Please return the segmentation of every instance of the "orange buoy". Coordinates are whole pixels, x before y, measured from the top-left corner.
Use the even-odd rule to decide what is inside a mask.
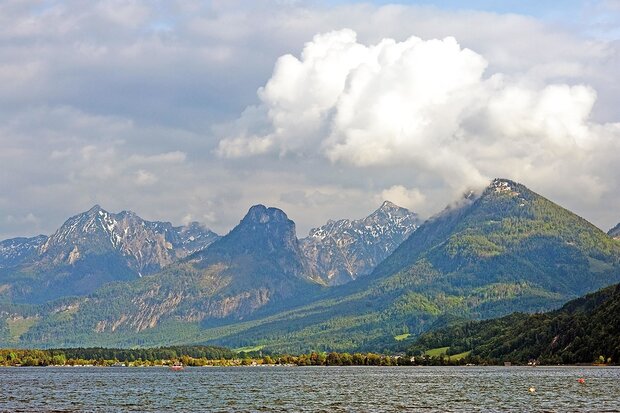
[[[585,379],[583,378],[579,378],[577,381],[581,384],[585,384]]]

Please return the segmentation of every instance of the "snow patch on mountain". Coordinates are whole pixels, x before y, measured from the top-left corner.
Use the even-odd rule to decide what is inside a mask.
[[[0,242],[0,268],[12,267],[20,264],[35,255],[36,255],[39,249],[46,241],[48,237],[44,235],[40,235],[32,238],[26,238],[22,237],[9,239]]]
[[[381,207],[365,218],[357,220],[342,219],[337,221],[329,220],[326,225],[311,230],[308,237],[300,240],[302,249],[313,271],[319,275],[326,284],[333,285],[344,284],[362,275],[369,274],[375,266],[390,254],[417,228],[420,223],[419,215],[385,200]]]
[[[154,272],[176,260],[208,247],[214,241],[220,237],[205,227],[195,222],[188,225],[175,227],[170,222],[146,221],[131,211],[123,211],[116,214],[103,210],[98,204],[88,211],[69,218],[55,233],[48,237],[42,236],[30,239],[20,238],[3,241],[0,245],[0,267],[8,267],[29,263],[44,267],[51,265],[73,265],[88,257],[110,254],[117,257],[119,264],[127,267],[136,273],[146,274]]]

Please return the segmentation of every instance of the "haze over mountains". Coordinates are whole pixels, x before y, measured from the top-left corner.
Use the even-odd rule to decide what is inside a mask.
[[[581,294],[620,281],[620,243],[591,224],[515,182],[497,178],[478,197],[470,196],[419,226],[417,215],[387,202],[365,219],[333,221],[312,231],[307,239],[297,240],[294,223],[279,209],[255,205],[230,233],[221,237],[198,225],[175,227],[168,223],[149,223],[130,213],[110,214],[96,207],[67,221],[52,237],[6,240],[0,250],[0,342],[29,346],[150,345],[209,342],[232,346],[257,345],[288,351],[315,349],[376,349],[393,344],[395,335],[420,333],[447,319],[491,317],[518,311],[535,311],[553,308]]]

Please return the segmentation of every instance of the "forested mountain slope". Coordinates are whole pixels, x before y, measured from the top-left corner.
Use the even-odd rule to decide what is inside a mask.
[[[295,234],[295,225],[281,210],[258,205],[251,208],[242,221],[230,233],[216,241],[208,248],[192,255],[180,262],[168,266],[159,273],[128,282],[113,283],[102,287],[87,297],[68,298],[44,305],[29,307],[6,305],[0,311],[4,313],[7,327],[29,323],[28,329],[17,337],[5,328],[5,340],[32,346],[90,346],[113,342],[123,346],[145,343],[139,336],[153,334],[152,345],[178,341],[178,326],[200,323],[207,325],[237,322],[268,306],[276,308],[290,298],[316,295],[322,287],[311,278]]]
[[[244,326],[231,326],[231,333],[222,337],[221,330],[212,335],[220,343],[232,345],[243,339],[245,343],[270,345],[282,349],[334,348],[339,350],[372,349],[393,344],[393,337],[409,333],[415,335],[428,329],[440,318],[491,318],[519,311],[535,312],[556,308],[572,298],[620,281],[620,245],[606,234],[585,220],[519,184],[505,179],[496,179],[477,197],[470,196],[458,205],[447,209],[422,225],[368,276],[330,291],[328,296],[306,306]]]
[[[310,350],[380,350],[395,345],[395,337],[415,336],[437,326],[438,321],[455,318],[476,319],[502,316],[517,311],[535,312],[553,309],[580,295],[620,281],[620,244],[592,224],[515,182],[497,178],[478,197],[470,196],[424,223],[370,274],[342,286],[327,288],[319,286],[320,279],[306,263],[294,233],[294,225],[280,209],[254,206],[237,228],[202,252],[153,276],[102,288],[89,297],[27,310],[12,307],[2,310],[12,339],[23,345],[52,346],[81,345],[105,345],[120,346],[207,343],[238,347],[250,345],[281,351],[299,352]]]
[[[508,361],[526,363],[532,359],[547,364],[601,362],[620,363],[620,283],[571,301],[558,310],[546,313],[532,315],[517,313],[501,318],[477,322],[469,322],[422,335],[409,350],[411,354],[420,354],[428,349],[448,347],[447,354],[457,354],[469,351],[471,356],[494,361]]]

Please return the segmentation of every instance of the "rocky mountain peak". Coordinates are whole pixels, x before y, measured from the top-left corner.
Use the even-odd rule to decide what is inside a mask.
[[[527,189],[523,186],[511,180],[502,178],[495,178],[487,188],[482,195],[489,194],[499,194],[504,195],[515,196],[519,195],[522,190]]]
[[[380,211],[384,211],[397,210],[402,208],[398,206],[390,201],[386,200],[385,200],[379,208],[378,210]]]
[[[36,255],[40,247],[46,242],[48,237],[44,235],[39,235],[34,237],[28,238],[23,237],[8,239],[0,242],[0,268],[12,267],[20,264],[25,261],[27,261]]]
[[[241,222],[257,224],[278,223],[286,223],[288,222],[293,223],[288,218],[286,214],[281,210],[277,208],[271,207],[268,208],[262,204],[258,204],[251,207],[246,215]]]
[[[416,229],[420,222],[416,214],[389,201],[385,201],[381,206],[367,217],[356,220],[343,219],[337,221],[329,220],[324,226],[312,229],[307,238],[301,240],[302,249],[315,273],[319,274],[325,283],[332,285],[347,283],[361,275],[370,273],[378,263],[387,257],[403,241]]]
[[[99,204],[95,204],[87,211],[85,212],[88,214],[92,214],[100,212],[106,212]]]
[[[233,239],[240,245],[255,246],[261,244],[270,251],[274,251],[278,248],[291,249],[296,249],[298,244],[294,222],[288,218],[286,214],[280,209],[261,205],[256,205],[251,207],[238,226],[233,229],[229,235]]]
[[[112,214],[96,204],[87,211],[70,217],[52,235],[0,243],[0,268],[11,267],[17,272],[22,271],[43,275],[49,290],[56,289],[48,294],[44,291],[28,293],[47,298],[75,293],[80,294],[89,292],[105,282],[121,279],[130,279],[155,272],[177,260],[205,248],[220,237],[206,228],[196,225],[189,228],[183,227],[174,227],[168,222],[146,221],[130,210]]]
[[[609,230],[608,235],[609,235],[615,239],[619,239],[620,241],[620,223],[613,228]]]
[[[399,206],[387,200],[382,203],[382,205],[370,215],[362,220],[368,223],[373,221],[377,219],[377,218],[393,222],[399,225],[404,218],[406,220],[414,218],[417,222],[419,220],[417,214],[414,213],[405,208]]]
[[[286,214],[281,210],[277,208],[264,206],[259,204],[251,207],[238,226],[233,229],[227,237],[234,239],[241,245],[249,244],[254,245],[262,244],[271,250],[280,247],[290,248],[297,245],[297,241],[294,222],[288,218]]]
[[[237,226],[207,249],[193,256],[193,261],[209,265],[216,262],[233,262],[241,266],[247,262],[255,262],[256,267],[246,272],[265,271],[269,266],[274,274],[293,275],[298,278],[303,278],[307,276],[307,267],[296,236],[295,225],[281,209],[260,205],[256,205],[251,207],[246,215]]]
[[[482,193],[479,197],[473,198],[464,204],[482,203],[486,205],[493,211],[497,212],[504,211],[504,214],[511,210],[513,214],[519,209],[523,214],[526,210],[533,214],[532,206],[541,197],[523,184],[507,179],[501,178],[496,178],[491,183]]]

